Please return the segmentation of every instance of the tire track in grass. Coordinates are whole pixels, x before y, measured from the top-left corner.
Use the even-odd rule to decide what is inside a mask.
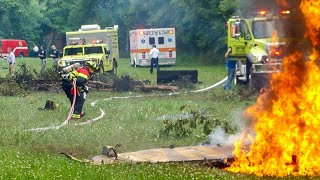
[[[98,102],[103,101],[110,101],[114,99],[123,99],[136,98],[155,97],[155,95],[136,95],[134,96],[126,96],[110,97],[105,99],[99,100],[97,100],[91,103],[91,106],[94,107]],[[69,121],[67,120],[66,119],[63,123],[57,126],[51,126],[40,128],[36,128],[28,129],[28,131],[40,132],[43,131],[59,129],[67,125],[68,125]],[[84,125],[88,125],[100,120],[101,119],[105,116],[105,112],[101,109],[99,109],[100,111],[100,116],[97,117],[86,121],[85,122],[77,123],[76,123],[72,125],[79,126]],[[203,92],[212,89],[220,85],[226,81],[227,79],[227,77],[217,83],[205,88],[189,92],[193,93]],[[178,92],[174,92],[176,93],[170,93],[166,95],[168,96],[181,94]],[[189,93],[188,92],[184,92],[187,93]]]

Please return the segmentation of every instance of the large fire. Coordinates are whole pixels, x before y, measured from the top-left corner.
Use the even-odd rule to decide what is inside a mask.
[[[307,59],[304,53],[296,51],[284,59],[281,72],[273,75],[270,84],[270,88],[262,95],[258,99],[257,103],[246,110],[245,115],[254,121],[254,127],[255,134],[248,134],[244,135],[251,140],[250,150],[246,151],[246,145],[244,141],[239,141],[235,143],[235,152],[234,150],[235,161],[228,170],[234,172],[239,172],[253,174],[260,176],[277,176],[300,175],[306,175],[311,176],[320,174],[320,62],[319,56],[320,40],[320,0],[301,0],[300,4],[300,8],[305,17],[307,31],[305,36],[310,39],[313,47],[312,53]]]

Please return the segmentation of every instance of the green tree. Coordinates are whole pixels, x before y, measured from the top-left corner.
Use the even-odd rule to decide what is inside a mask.
[[[39,4],[38,0],[29,0],[25,1],[21,0],[3,0],[0,6],[0,10],[2,15],[0,16],[1,20],[0,20],[2,25],[0,30],[2,33],[3,38],[14,38],[25,39],[29,44],[38,41],[38,35],[41,31],[40,26],[40,20],[42,19],[41,10],[41,5],[39,8]]]

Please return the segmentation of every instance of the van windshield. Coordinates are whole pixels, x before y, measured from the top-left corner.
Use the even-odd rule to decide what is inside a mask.
[[[100,46],[96,46],[98,47],[85,47],[84,50],[85,48],[85,52],[86,56],[88,54],[102,54],[103,52],[103,48]]]
[[[83,52],[82,47],[78,47],[80,48],[66,48],[65,50],[65,54],[63,55],[83,55]]]
[[[283,38],[303,38],[304,32],[304,26],[300,20],[295,20],[281,19],[274,19],[272,20],[258,20],[253,22],[252,26],[253,36],[257,39],[267,38],[271,38],[274,30],[277,32],[277,36]]]

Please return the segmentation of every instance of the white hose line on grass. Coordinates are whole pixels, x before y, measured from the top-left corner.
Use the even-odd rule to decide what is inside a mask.
[[[97,100],[91,103],[91,106],[95,106],[97,102],[102,101],[107,101],[115,99],[124,99],[135,98],[154,97],[154,95],[137,95],[135,96],[128,96],[110,97],[105,99],[99,100]],[[69,121],[68,122],[68,119],[61,124],[57,126],[52,126],[41,128],[36,128],[30,129],[27,131],[43,131],[55,129],[59,129],[62,127],[67,125]],[[76,126],[84,125],[88,125],[101,119],[105,116],[105,112],[101,109],[100,110],[100,116],[90,120],[88,120],[85,122],[78,123],[72,124]],[[194,91],[189,91],[192,93],[196,93],[206,91],[216,87],[220,85],[226,81],[227,79],[227,77],[217,83],[205,88]],[[174,92],[176,93],[169,93],[168,96],[181,94],[178,92]]]
[[[97,100],[91,103],[91,106],[95,106],[97,102],[102,101],[107,101],[115,99],[125,99],[134,98],[138,98],[147,97],[151,95],[138,95],[136,96],[126,96],[114,97],[110,97],[105,99],[99,100]]]
[[[60,129],[62,127],[67,125],[68,124],[68,120],[65,120],[63,123],[57,126],[52,126],[41,128],[36,128],[28,129],[28,131],[34,131],[38,132],[41,131],[45,131],[55,129]]]
[[[100,116],[97,117],[93,119],[89,120],[88,120],[84,122],[74,124],[72,124],[76,126],[83,125],[88,125],[101,119],[105,116],[105,112],[101,109],[100,110]]]
[[[63,123],[57,126],[52,126],[41,128],[34,128],[27,130],[30,131],[37,131],[35,132],[44,131],[57,129],[61,129],[59,128],[66,126],[69,122],[69,120],[65,120]],[[84,122],[78,123],[72,124],[76,126],[83,125],[88,125],[101,119],[105,116],[105,112],[101,109],[100,110],[100,116],[97,117],[93,119],[88,120]]]
[[[210,89],[214,88],[218,86],[226,81],[228,77],[226,77],[217,83],[213,85],[206,88],[193,91],[189,91],[193,93],[194,93],[206,91]]]

